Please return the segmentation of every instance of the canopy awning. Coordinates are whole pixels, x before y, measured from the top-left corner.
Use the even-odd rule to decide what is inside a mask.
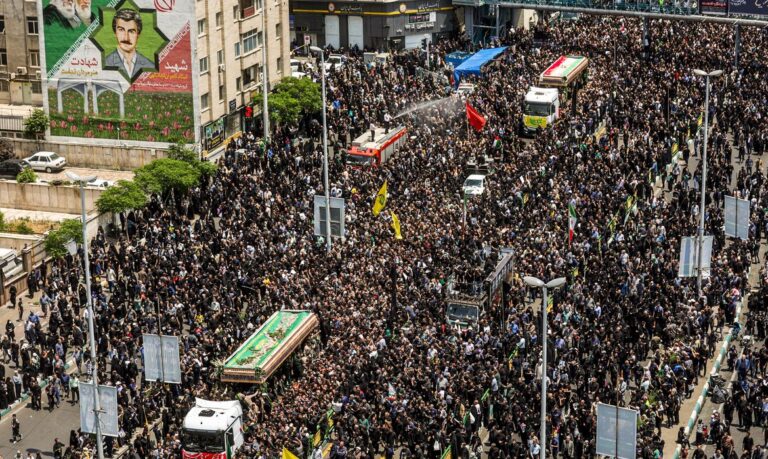
[[[454,84],[458,85],[461,78],[465,75],[482,75],[482,70],[481,69],[485,64],[494,59],[505,51],[508,47],[500,47],[498,48],[484,49],[474,54],[459,65],[454,71]]]

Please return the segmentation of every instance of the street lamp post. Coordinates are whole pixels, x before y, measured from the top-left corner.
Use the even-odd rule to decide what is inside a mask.
[[[325,66],[324,53],[322,49],[316,46],[310,46],[311,51],[319,54],[321,58],[322,86],[322,99],[323,109],[322,113],[323,129],[323,161],[324,185],[326,209],[326,246],[328,254],[331,250],[332,246],[331,221],[331,212],[329,186],[328,165],[327,125],[326,113],[327,109],[326,100],[326,71]]]
[[[90,274],[89,263],[86,210],[84,188],[85,184],[95,179],[95,177],[82,177],[70,172],[65,173],[73,182],[78,182],[80,187],[83,248],[84,266],[86,290],[90,351],[92,366],[92,382],[94,386],[94,408],[96,433],[97,453],[99,459],[104,459],[103,442],[101,431],[101,424],[99,418],[101,410],[98,388],[98,362],[96,352],[95,333],[94,329]]]
[[[264,135],[265,155],[268,148],[267,145],[270,131],[268,111],[268,88],[269,84],[268,69],[268,61],[267,50],[268,46],[267,37],[267,20],[266,22],[267,9],[266,0],[262,0],[262,73],[263,106],[262,109]]]
[[[540,420],[540,459],[545,459],[546,447],[546,406],[547,384],[547,337],[548,333],[547,312],[548,301],[547,294],[548,289],[554,289],[560,287],[566,283],[566,277],[560,277],[552,280],[546,283],[538,278],[530,276],[526,276],[522,279],[529,286],[543,289],[542,306],[542,370]]]
[[[702,171],[701,190],[700,221],[698,231],[698,249],[697,272],[697,290],[699,299],[702,294],[703,247],[704,235],[706,195],[707,169],[708,122],[709,114],[709,99],[710,77],[719,77],[724,71],[718,70],[707,72],[697,69],[693,69],[694,75],[706,77],[705,101],[704,140],[702,161],[703,161]]]

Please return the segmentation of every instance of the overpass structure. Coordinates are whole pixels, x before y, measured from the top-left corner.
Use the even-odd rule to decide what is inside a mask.
[[[567,13],[572,15],[583,14],[616,16],[640,18],[644,20],[644,39],[650,40],[647,24],[648,19],[660,19],[733,24],[736,47],[734,52],[737,64],[740,50],[740,26],[768,27],[768,0],[453,0],[453,4],[458,7],[464,7],[464,21],[467,31],[474,41],[481,42],[497,37],[503,37],[506,29],[505,24],[512,23],[526,27],[544,12],[554,12]],[[525,11],[538,13],[525,15]]]

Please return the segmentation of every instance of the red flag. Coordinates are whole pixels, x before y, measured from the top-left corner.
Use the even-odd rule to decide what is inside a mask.
[[[466,104],[466,111],[469,124],[477,131],[481,131],[486,124],[486,120],[484,116],[483,116],[472,107],[470,105],[468,101]]]

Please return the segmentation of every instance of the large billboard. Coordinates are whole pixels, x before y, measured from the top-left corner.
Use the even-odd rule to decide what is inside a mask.
[[[729,13],[742,15],[768,15],[768,0],[729,0]]]
[[[196,142],[199,128],[196,92],[193,31],[195,1],[183,0],[41,0],[43,23],[41,45],[47,79],[45,105],[50,117],[50,132],[52,136],[118,140],[126,142]]]

